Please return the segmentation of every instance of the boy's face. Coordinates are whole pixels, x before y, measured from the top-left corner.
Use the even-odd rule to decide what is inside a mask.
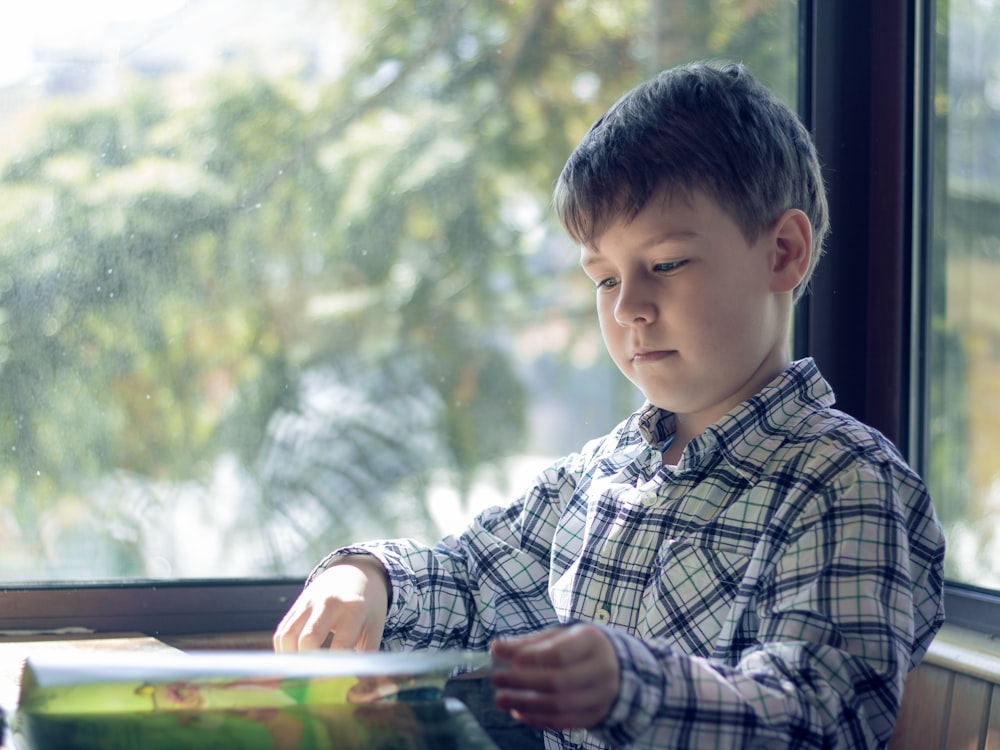
[[[791,306],[791,293],[788,248],[779,228],[786,216],[753,244],[749,244],[733,219],[701,191],[657,194],[631,222],[612,224],[591,247],[582,249],[581,265],[595,284],[600,325],[607,348],[621,371],[656,405],[678,414],[678,428],[688,440],[762,387],[788,366],[787,332]],[[795,215],[796,226],[808,235],[808,224]]]

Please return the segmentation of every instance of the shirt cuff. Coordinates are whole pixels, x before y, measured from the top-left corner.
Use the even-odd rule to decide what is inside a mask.
[[[639,639],[609,628],[605,632],[612,644],[619,661],[620,669],[620,687],[617,700],[602,725],[591,732],[613,746],[631,744],[651,726],[664,701],[666,692],[666,675],[656,655]]]

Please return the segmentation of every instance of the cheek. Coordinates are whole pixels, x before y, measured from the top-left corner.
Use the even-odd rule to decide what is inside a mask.
[[[614,318],[613,314],[609,313],[606,314],[599,312],[598,317],[599,326],[603,337],[606,344],[610,347],[621,340],[621,335],[622,327],[618,325]]]
[[[732,354],[742,350],[754,348],[758,339],[763,332],[763,321],[758,310],[743,303],[737,293],[705,296],[683,310],[686,330],[699,332],[694,343],[718,352]]]
[[[758,306],[741,304],[734,297],[727,300],[720,300],[717,309],[708,313],[706,326],[718,348],[723,349],[732,355],[737,355],[741,352],[754,355],[769,336],[769,327],[762,309]]]
[[[617,323],[615,318],[613,302],[599,298],[597,302],[596,308],[599,325],[602,332],[606,337],[610,334],[614,334],[615,330],[621,328]]]
[[[627,330],[618,324],[612,311],[603,311],[598,309],[598,320],[600,329],[605,346],[612,358],[621,366],[627,343]]]

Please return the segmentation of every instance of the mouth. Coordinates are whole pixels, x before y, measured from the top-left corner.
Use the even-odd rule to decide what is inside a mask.
[[[672,350],[641,350],[635,352],[632,356],[633,363],[646,363],[659,361],[675,354]]]

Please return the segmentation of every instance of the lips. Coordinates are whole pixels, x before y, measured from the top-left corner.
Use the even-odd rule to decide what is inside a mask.
[[[632,357],[633,363],[646,363],[659,361],[668,357],[676,352],[669,350],[641,350],[635,352]]]

